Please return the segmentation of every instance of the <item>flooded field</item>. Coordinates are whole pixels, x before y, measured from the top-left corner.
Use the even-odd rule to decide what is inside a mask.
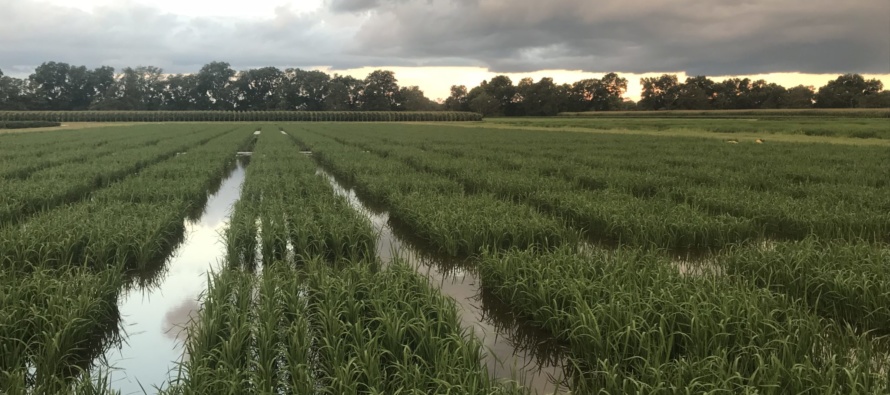
[[[399,237],[393,229],[387,212],[376,212],[364,204],[354,191],[341,185],[334,176],[320,168],[316,173],[326,179],[331,185],[336,195],[344,197],[354,209],[370,220],[377,235],[376,252],[384,267],[396,260],[406,263],[416,270],[418,274],[425,276],[432,286],[455,301],[462,325],[482,341],[486,352],[485,364],[491,376],[498,379],[515,380],[539,394],[562,393],[565,389],[560,350],[551,337],[530,328],[519,328],[516,322],[505,320],[500,314],[504,305],[493,298],[483,298],[480,280],[471,268],[472,262],[446,263],[446,258],[438,258],[419,252],[417,247]],[[539,349],[548,347],[552,349],[538,353]],[[519,332],[526,335],[522,338],[518,337]]]
[[[129,289],[119,298],[120,306],[122,341],[121,347],[109,349],[105,352],[103,369],[108,369],[111,386],[123,394],[140,394],[144,388],[164,387],[175,374],[178,362],[188,358],[184,348],[187,337],[187,327],[192,321],[197,319],[202,297],[206,291],[210,272],[219,270],[224,263],[226,252],[225,243],[221,236],[226,229],[233,205],[238,201],[245,174],[246,161],[240,160],[218,189],[210,196],[199,220],[185,220],[185,240],[166,261],[157,281],[144,286],[136,286]]]
[[[372,123],[192,123],[0,135],[0,304],[0,393],[331,394],[447,393],[497,395],[619,393],[888,393],[890,275],[890,187],[882,147],[783,143],[729,145],[718,139],[511,129],[507,126]]]

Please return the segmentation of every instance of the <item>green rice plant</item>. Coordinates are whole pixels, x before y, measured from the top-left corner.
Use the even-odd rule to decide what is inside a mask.
[[[254,303],[254,287],[256,279],[252,273],[236,270],[224,270],[211,276],[208,282],[211,286],[203,297],[202,306],[198,318],[187,327],[188,339],[186,345],[187,359],[181,362],[178,376],[171,383],[168,393],[194,394],[198,393],[233,394],[250,392],[252,387],[253,358],[252,354],[252,328],[254,324],[251,315]]]
[[[279,133],[271,133],[259,139],[248,172],[242,202],[234,216],[235,222],[229,233],[230,260],[241,259],[243,263],[248,264],[256,259],[254,251],[258,248],[265,264],[287,259],[304,260],[319,256],[333,263],[342,260],[357,261],[373,257],[376,238],[368,221],[353,211],[345,200],[334,195],[330,185],[315,174],[316,166],[312,160],[301,155],[291,139]],[[258,244],[251,242],[251,237],[258,237]],[[245,213],[237,212],[243,208]]]
[[[676,192],[674,197],[715,215],[728,214],[745,218],[750,218],[763,228],[765,234],[773,238],[799,240],[811,235],[826,239],[832,239],[886,241],[890,239],[890,214],[881,209],[880,204],[866,204],[841,198],[830,201],[828,199],[803,197],[799,199],[768,192],[756,192],[735,188],[688,188]]]
[[[309,393],[314,392],[315,384],[312,367],[311,344],[309,334],[308,306],[305,296],[306,291],[301,281],[296,281],[303,276],[284,265],[273,265],[271,269],[266,269],[264,279],[275,279],[277,283],[277,294],[279,302],[279,312],[275,316],[280,317],[280,330],[277,332],[282,344],[279,365],[282,389],[286,392],[293,393]]]
[[[479,263],[483,286],[569,346],[574,393],[675,393],[698,392],[787,393],[879,393],[888,389],[888,377],[881,371],[887,367],[868,340],[832,329],[793,300],[734,280],[709,277],[684,277],[659,255],[635,250],[593,250],[579,254],[569,247],[545,254],[531,250],[486,254]]]
[[[333,156],[355,157],[360,150],[367,150],[387,160],[375,161],[379,167],[390,159],[397,159],[417,170],[443,175],[460,182],[467,191],[494,193],[502,198],[530,204],[576,222],[576,226],[588,229],[597,221],[580,221],[564,209],[553,211],[575,196],[584,196],[583,205],[594,206],[593,198],[614,196],[624,209],[605,219],[610,222],[625,217],[646,218],[636,229],[645,229],[661,220],[662,211],[683,213],[670,219],[671,233],[706,234],[660,245],[665,248],[714,248],[730,243],[745,242],[762,237],[800,239],[812,234],[825,238],[886,240],[890,230],[886,229],[890,192],[886,187],[890,175],[882,154],[869,147],[795,146],[789,144],[751,145],[741,149],[719,142],[677,138],[660,138],[642,141],[628,136],[588,135],[569,133],[547,133],[492,129],[483,136],[473,129],[406,125],[385,128],[369,124],[366,128],[346,130],[331,126],[312,129],[318,133],[355,148],[339,155],[325,139],[306,134],[300,135],[322,145],[320,159],[329,162]],[[356,164],[346,164],[335,170],[342,179],[361,171]],[[622,240],[633,241],[634,237],[622,236]],[[580,192],[579,187],[596,193]],[[622,193],[632,198],[619,198]]]
[[[96,273],[78,269],[62,270],[38,270],[24,276],[12,269],[0,268],[0,333],[0,393],[15,393],[40,390],[49,393],[77,392],[70,390],[77,376],[89,369],[94,358],[101,354],[104,348],[118,339],[117,291],[123,280],[119,270],[112,269]]]
[[[0,264],[19,267],[33,266],[54,267],[69,265],[105,266],[123,263],[128,270],[142,270],[164,258],[184,232],[183,217],[195,207],[203,207],[210,186],[224,177],[233,160],[233,152],[246,139],[247,133],[243,131],[229,134],[187,153],[146,168],[143,172],[92,194],[90,201],[46,211],[17,226],[0,227],[0,249],[3,253]]]
[[[124,128],[117,128],[85,129],[65,132],[70,135],[55,133],[31,133],[27,137],[3,142],[4,148],[0,153],[0,177],[24,179],[34,172],[51,167],[74,163],[79,163],[94,158],[113,154],[126,149],[157,144],[169,132],[169,137],[174,136],[174,130],[153,130],[144,127]],[[72,133],[77,138],[70,138]]]
[[[305,294],[300,281],[301,275],[291,266],[277,262],[265,267],[261,278],[230,265],[221,272],[213,275],[210,288],[204,298],[199,316],[188,327],[187,357],[180,365],[178,376],[164,392],[173,394],[214,393],[310,393],[315,386],[310,364],[311,360]]]
[[[890,250],[865,244],[851,244],[839,242],[823,242],[811,238],[797,242],[783,242],[771,244],[766,247],[754,246],[735,249],[718,260],[727,274],[748,280],[757,285],[802,301],[810,308],[822,316],[859,329],[884,336],[890,332]]]
[[[175,202],[155,205],[122,203],[98,205],[87,204],[64,207],[33,218],[21,227],[12,227],[0,230],[3,235],[0,239],[0,251],[3,251],[0,266],[23,269],[44,267],[85,266],[103,269],[120,263],[129,269],[143,268],[147,265],[160,259],[159,253],[169,250],[170,244],[175,242],[184,230],[182,219],[182,203]]]
[[[529,207],[507,203],[489,195],[446,195],[413,193],[399,196],[395,200],[390,212],[391,217],[413,230],[417,236],[425,240],[439,252],[452,256],[466,256],[480,253],[484,248],[505,249],[512,247],[527,248],[533,247],[546,248],[579,242],[579,236],[566,230],[564,224],[542,215]]]
[[[376,272],[366,266],[354,265],[337,272],[325,267],[311,267],[307,278],[311,333],[316,339],[317,366],[319,370],[317,390],[321,393],[450,393],[483,394],[522,393],[520,389],[493,383],[480,362],[482,350],[479,341],[463,332],[452,300],[438,293],[404,264],[398,263],[381,272]]]
[[[25,180],[12,179],[2,180],[4,190],[9,191],[0,200],[0,222],[17,222],[34,213],[63,204],[70,203],[83,199],[95,190],[109,185],[147,167],[173,157],[178,153],[186,151],[222,134],[217,128],[163,141],[151,146],[136,147],[129,150],[89,160],[83,163],[45,169],[33,173]]]
[[[246,200],[242,194],[242,199],[236,203],[229,221],[229,226],[225,232],[227,252],[227,261],[229,264],[242,265],[249,267],[253,267],[256,261],[257,241],[258,228],[255,208],[250,200]]]

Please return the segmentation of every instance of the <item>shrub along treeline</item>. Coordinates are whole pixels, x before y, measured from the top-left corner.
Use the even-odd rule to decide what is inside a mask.
[[[60,122],[44,121],[0,121],[0,129],[23,129],[32,128],[55,127],[60,126]]]
[[[383,111],[374,112],[370,111],[220,111],[46,111],[0,111],[0,125],[4,123],[25,123],[22,121],[35,121],[52,126],[58,126],[58,122],[176,122],[207,121],[222,122],[255,121],[267,122],[272,121],[303,121],[370,122],[465,121],[482,121],[482,114],[467,112],[437,111],[415,112]]]

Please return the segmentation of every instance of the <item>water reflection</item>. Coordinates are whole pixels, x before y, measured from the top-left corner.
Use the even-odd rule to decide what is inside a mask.
[[[516,321],[500,321],[503,316],[503,308],[494,309],[489,303],[496,303],[480,292],[481,284],[476,275],[465,263],[423,253],[410,242],[389,217],[388,212],[376,211],[364,204],[353,189],[347,189],[326,171],[320,169],[315,173],[325,178],[332,186],[336,194],[345,198],[353,208],[369,219],[374,229],[378,233],[377,246],[378,256],[384,266],[392,263],[396,258],[412,266],[419,273],[425,275],[431,285],[439,289],[441,293],[450,297],[456,302],[462,326],[473,331],[476,337],[481,340],[487,353],[483,359],[492,377],[507,380],[515,379],[534,392],[541,394],[564,392],[554,383],[563,381],[563,370],[550,336],[520,328]],[[543,357],[539,356],[538,349],[551,347]],[[501,314],[492,314],[495,309]]]
[[[185,240],[160,270],[164,275],[158,278],[150,288],[131,287],[122,294],[119,307],[125,339],[121,346],[106,351],[105,357],[110,376],[112,388],[124,394],[142,394],[144,388],[150,392],[156,387],[162,387],[170,377],[171,371],[184,356],[185,335],[184,326],[198,314],[200,296],[207,290],[207,272],[220,268],[225,256],[225,245],[221,235],[228,223],[229,214],[235,202],[239,199],[245,174],[244,166],[240,161],[232,172],[208,200],[204,212],[197,221],[185,221]]]

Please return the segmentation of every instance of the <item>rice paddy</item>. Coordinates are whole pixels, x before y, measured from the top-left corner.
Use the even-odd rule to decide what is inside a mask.
[[[510,129],[510,120],[489,128],[486,124],[283,122],[146,124],[0,135],[0,342],[0,393],[329,394],[453,393],[466,394],[686,394],[691,393],[836,394],[890,393],[890,290],[890,151],[879,145],[780,142],[771,137],[732,144],[714,138]],[[594,117],[559,122],[596,123]]]

